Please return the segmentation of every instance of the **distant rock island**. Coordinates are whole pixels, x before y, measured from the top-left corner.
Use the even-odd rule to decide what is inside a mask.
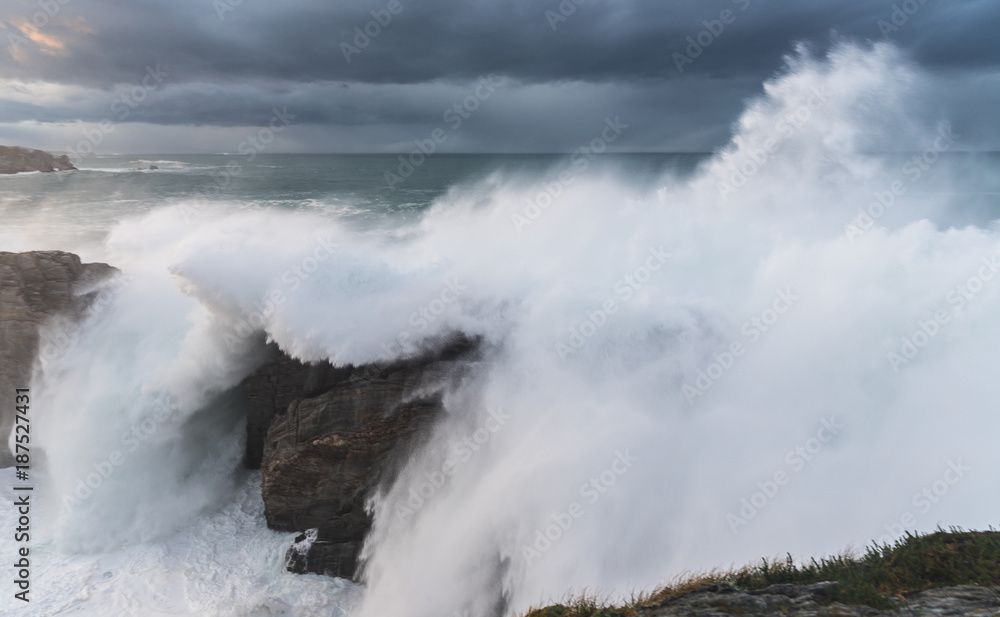
[[[0,174],[13,174],[25,172],[46,172],[76,170],[66,155],[56,156],[40,150],[36,150],[19,147],[0,146]]]

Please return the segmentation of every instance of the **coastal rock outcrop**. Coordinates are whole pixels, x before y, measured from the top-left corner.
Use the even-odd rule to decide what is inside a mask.
[[[380,364],[336,367],[328,362],[306,364],[290,358],[272,344],[269,359],[238,386],[247,412],[245,467],[262,471],[262,494],[269,528],[302,534],[286,554],[288,569],[356,579],[360,550],[372,524],[365,502],[378,487],[391,483],[411,452],[429,432],[434,421],[444,413],[442,394],[476,366],[481,350],[478,341],[457,336],[428,349],[417,357]],[[0,254],[0,394],[0,416],[0,436],[6,442],[14,422],[14,389],[28,387],[34,369],[47,356],[49,344],[40,350],[42,329],[57,322],[71,325],[111,286],[103,283],[118,270],[106,264],[83,264],[77,255],[55,251]],[[0,447],[0,467],[14,464],[7,447]]]
[[[13,174],[27,172],[46,172],[75,170],[68,156],[64,155],[58,156],[42,151],[18,147],[0,146],[0,174]]]
[[[83,264],[77,255],[56,251],[13,253],[0,252],[0,441],[0,467],[13,466],[13,458],[6,443],[15,420],[14,389],[27,387],[38,355],[41,329],[54,317],[73,319],[81,315],[96,297],[95,286],[118,271],[105,263]]]
[[[895,599],[896,608],[880,610],[864,605],[847,605],[827,599],[828,591],[836,586],[835,582],[810,585],[775,585],[761,590],[745,592],[724,583],[671,599],[658,606],[643,608],[636,612],[643,617],[678,617],[692,615],[703,617],[728,617],[734,615],[749,617],[781,616],[796,617],[873,617],[879,616],[942,617],[975,615],[985,617],[1000,617],[1000,587],[984,587],[969,585],[926,590]]]
[[[358,557],[372,521],[364,502],[381,482],[391,482],[407,455],[443,411],[441,396],[449,381],[461,378],[476,361],[477,344],[461,337],[419,357],[384,365],[334,367],[328,363],[305,365],[274,351],[276,357],[242,383],[248,404],[247,467],[261,466],[262,490],[268,526],[276,530],[303,532],[285,557],[289,570],[352,578],[358,575]]]

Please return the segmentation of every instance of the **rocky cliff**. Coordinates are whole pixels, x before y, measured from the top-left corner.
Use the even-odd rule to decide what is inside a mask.
[[[676,617],[696,615],[700,617],[729,617],[736,614],[745,617],[858,617],[895,616],[924,617],[965,616],[1000,617],[1000,587],[993,588],[968,585],[922,591],[895,599],[896,608],[880,610],[864,605],[847,605],[837,602],[830,602],[826,595],[837,583],[831,582],[812,585],[775,585],[761,590],[746,592],[725,584],[694,592],[665,602],[658,606],[645,607],[634,613],[646,617]]]
[[[0,441],[0,467],[8,467],[14,463],[7,444],[15,414],[13,393],[15,389],[28,387],[38,353],[40,329],[53,318],[59,316],[71,319],[79,317],[95,298],[94,287],[117,270],[105,264],[82,264],[78,256],[63,252],[50,251],[26,253],[0,253]]]
[[[364,502],[381,483],[390,483],[409,453],[443,411],[442,394],[453,380],[460,379],[476,364],[478,343],[459,337],[442,343],[418,357],[383,365],[334,367],[329,363],[305,364],[289,358],[272,344],[268,361],[239,385],[247,410],[246,467],[262,470],[262,491],[268,525],[275,530],[301,532],[300,540],[288,550],[288,569],[297,572],[311,572],[349,578],[358,575],[358,555],[372,523]],[[117,270],[105,264],[82,264],[78,256],[60,252],[0,253],[0,393],[13,393],[15,388],[26,387],[39,357],[39,331],[55,317],[78,318],[94,300],[94,286]],[[0,431],[5,440],[14,419],[13,396],[1,395],[0,400]],[[0,448],[0,465],[13,464],[7,448]]]
[[[851,551],[798,564],[789,556],[784,560],[765,560],[730,571],[716,570],[700,575],[678,579],[647,595],[633,594],[629,602],[616,606],[604,605],[591,597],[534,610],[525,617],[622,617],[640,615],[645,617],[722,616],[767,617],[790,616],[810,617],[941,616],[978,615],[1000,617],[1000,531],[939,530],[928,534],[907,533],[892,543],[871,545],[862,553]]]
[[[278,530],[303,532],[298,543],[287,552],[288,569],[351,578],[357,575],[358,556],[371,523],[364,502],[381,482],[390,482],[408,454],[443,410],[440,394],[451,380],[459,379],[475,364],[477,344],[460,337],[418,358],[386,365],[335,368],[329,364],[303,365],[274,350],[275,358],[242,384],[248,401],[248,437],[246,462],[249,467],[260,465],[263,477],[262,492],[269,526]]]
[[[76,169],[66,155],[56,156],[43,151],[17,147],[0,146],[0,174],[11,174],[34,171],[43,172],[63,171]]]

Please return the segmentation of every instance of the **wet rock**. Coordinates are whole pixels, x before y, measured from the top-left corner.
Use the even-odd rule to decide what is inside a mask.
[[[43,151],[17,147],[0,146],[0,174],[11,174],[35,171],[42,172],[76,170],[66,155],[56,156]]]
[[[41,329],[54,318],[77,319],[96,297],[95,287],[118,270],[105,264],[82,264],[79,257],[69,253],[53,251],[22,253],[0,253],[0,439],[3,445],[0,449],[0,468],[13,465],[13,458],[6,444],[15,419],[14,389],[28,387],[38,358]]]
[[[248,404],[247,467],[259,464],[262,471],[262,492],[268,526],[283,531],[315,530],[314,537],[305,538],[288,552],[288,566],[292,571],[317,573],[352,578],[358,575],[358,556],[372,522],[364,502],[381,482],[391,482],[413,448],[427,435],[434,420],[443,412],[441,395],[450,382],[459,378],[475,363],[477,344],[465,339],[458,339],[419,357],[382,366],[334,367],[328,363],[304,364],[279,354],[242,383]]]
[[[670,599],[657,606],[642,609],[637,613],[645,617],[674,617],[687,616],[710,617],[727,617],[733,615],[748,617],[873,617],[879,616],[920,617],[954,617],[970,615],[985,617],[1000,617],[1000,587],[959,586],[918,592],[895,600],[896,607],[890,610],[880,610],[864,605],[847,605],[829,600],[829,593],[837,586],[837,582],[825,582],[812,585],[774,585],[765,589],[748,592],[741,591],[729,585],[718,585]]]

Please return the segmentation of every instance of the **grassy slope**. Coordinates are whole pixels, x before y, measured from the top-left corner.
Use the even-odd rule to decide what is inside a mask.
[[[992,530],[984,532],[965,532],[955,528],[926,535],[908,535],[894,544],[870,547],[862,556],[847,554],[797,566],[790,557],[783,561],[763,561],[758,565],[727,572],[717,572],[686,578],[645,595],[638,596],[621,606],[609,606],[592,597],[576,599],[568,604],[552,606],[528,612],[528,617],[616,617],[633,614],[636,608],[657,604],[667,599],[723,582],[748,591],[761,589],[774,584],[794,584],[805,585],[825,581],[839,581],[839,585],[830,596],[831,600],[847,604],[864,604],[877,608],[891,608],[888,597],[934,588],[968,584],[987,586],[1000,585],[1000,532]]]

